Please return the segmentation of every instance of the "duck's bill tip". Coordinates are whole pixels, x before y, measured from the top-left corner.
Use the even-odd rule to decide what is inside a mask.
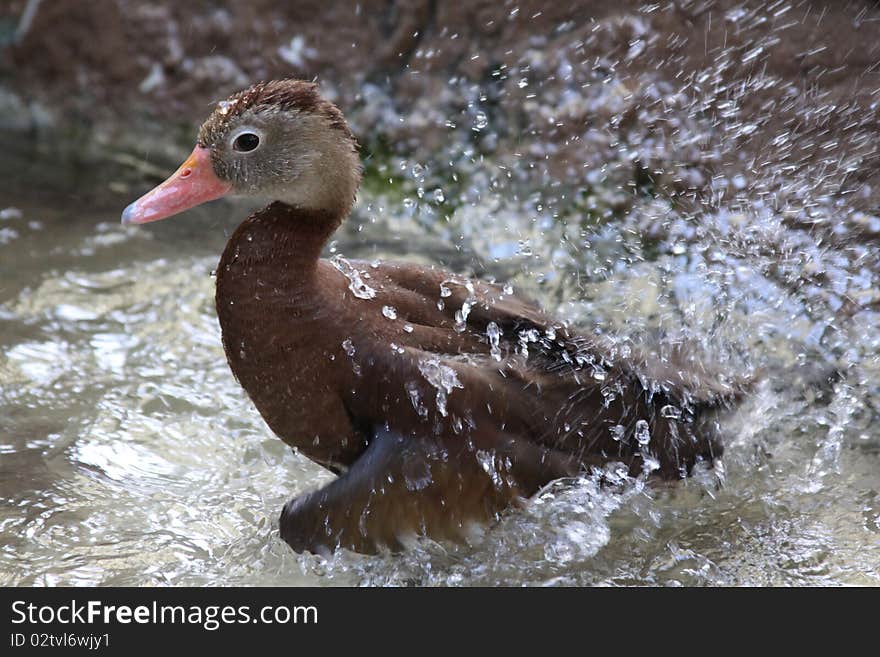
[[[137,205],[135,201],[126,207],[121,216],[121,221],[124,225],[137,223],[137,214],[138,216]]]
[[[196,146],[191,154],[172,176],[155,188],[125,208],[121,217],[122,224],[142,224],[160,220],[174,215],[205,202],[219,198],[230,192],[231,184],[220,180],[214,172],[208,148]]]

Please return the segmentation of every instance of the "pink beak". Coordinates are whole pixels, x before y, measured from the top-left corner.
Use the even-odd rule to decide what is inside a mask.
[[[175,173],[162,183],[128,206],[122,214],[122,224],[141,224],[163,219],[205,202],[222,197],[231,190],[231,184],[220,180],[214,172],[208,148],[196,146],[191,154]]]

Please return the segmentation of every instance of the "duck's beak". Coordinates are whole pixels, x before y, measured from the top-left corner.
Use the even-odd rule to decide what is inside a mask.
[[[220,180],[214,172],[210,157],[210,149],[196,145],[191,154],[172,176],[155,188],[128,206],[122,214],[122,224],[140,224],[160,220],[171,216],[200,204],[223,196],[231,190],[231,184]]]

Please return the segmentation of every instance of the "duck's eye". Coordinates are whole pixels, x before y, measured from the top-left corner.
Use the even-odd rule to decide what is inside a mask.
[[[233,143],[233,147],[236,151],[243,152],[247,152],[255,150],[260,142],[259,136],[253,133],[245,132],[236,137]]]

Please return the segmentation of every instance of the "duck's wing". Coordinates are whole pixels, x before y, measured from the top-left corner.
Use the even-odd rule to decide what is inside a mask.
[[[452,328],[463,323],[471,330],[484,331],[489,323],[494,322],[500,329],[510,329],[530,327],[544,329],[551,327],[553,322],[536,302],[515,291],[511,287],[468,278],[438,268],[414,265],[409,263],[384,262],[369,268],[372,277],[379,282],[387,295],[396,300],[416,318],[438,327]]]
[[[516,352],[527,353],[544,358],[543,366],[566,366],[576,351],[583,355],[592,347],[589,340],[549,317],[537,303],[507,286],[464,277],[436,268],[389,262],[376,265],[362,265],[377,285],[377,301],[393,308],[397,316],[408,324],[409,336],[401,336],[398,344],[428,352],[452,356],[467,354],[492,354],[499,361]],[[542,366],[538,359],[533,366]]]
[[[753,378],[729,376],[700,360],[697,346],[681,342],[651,349],[630,344],[618,344],[608,337],[588,336],[551,318],[536,302],[507,286],[462,277],[441,269],[387,261],[375,268],[375,276],[392,290],[392,297],[431,306],[432,313],[426,324],[433,328],[456,331],[460,336],[460,350],[446,353],[485,353],[484,349],[473,349],[469,338],[475,334],[481,343],[489,345],[496,338],[503,357],[518,350],[540,358],[531,363],[537,377],[542,370],[572,372],[579,369],[595,373],[604,369],[616,369],[642,383],[648,395],[653,391],[663,390],[682,400],[700,404],[737,400],[753,382]]]
[[[416,537],[427,536],[434,540],[466,541],[499,515],[504,509],[533,494],[547,481],[576,473],[580,465],[568,456],[509,435],[493,435],[494,450],[481,452],[465,441],[449,442],[427,432],[416,437],[404,436],[381,426],[374,433],[367,449],[348,471],[323,488],[292,500],[283,508],[280,524],[282,538],[298,552],[325,554],[343,548],[369,554],[385,549],[398,552]]]

